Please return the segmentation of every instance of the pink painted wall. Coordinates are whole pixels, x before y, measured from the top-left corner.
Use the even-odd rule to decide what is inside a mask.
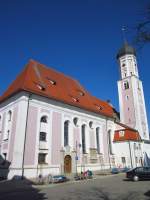
[[[51,158],[52,164],[59,164],[60,162],[60,158],[61,142],[61,134],[62,132],[61,127],[62,117],[60,113],[54,112],[53,111],[52,120],[52,154]]]
[[[44,113],[42,112],[49,114],[51,112],[45,109],[41,109],[41,113]]]
[[[74,127],[73,132],[73,137],[74,135],[73,140],[73,146],[74,144],[73,148],[76,149],[76,140],[77,142],[77,148],[78,162],[80,161],[80,156],[81,158],[80,151],[81,146],[80,148],[79,145],[80,143],[81,145],[80,136],[80,128],[76,127]]]
[[[27,132],[26,138],[25,153],[25,159],[24,161],[25,165],[34,165],[35,161],[35,155],[36,145],[37,129],[37,123],[38,109],[36,107],[30,106],[29,111],[28,119]]]
[[[122,95],[122,104],[124,112],[124,123],[132,127],[135,127],[135,116],[134,107],[133,96],[132,89],[129,89],[125,90],[123,85],[123,81],[121,85]],[[130,80],[129,82],[130,88],[132,87],[131,82]],[[126,99],[127,94],[129,97],[129,99]],[[131,119],[131,122],[129,122],[129,119]],[[129,107],[129,111],[128,109]]]
[[[13,116],[11,130],[10,138],[8,139],[10,139],[9,146],[9,147],[8,159],[11,163],[13,159],[13,153],[14,145],[16,130],[17,121],[18,113],[18,106],[16,106],[13,110]]]
[[[94,130],[90,130],[89,132],[90,138],[90,148],[95,148],[95,140],[96,134]]]
[[[8,150],[8,140],[6,141],[5,142],[2,146],[4,151]]]

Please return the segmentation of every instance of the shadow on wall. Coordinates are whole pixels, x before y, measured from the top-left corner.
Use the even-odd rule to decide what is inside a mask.
[[[33,183],[29,180],[25,179],[21,180],[12,179],[12,180],[5,181],[1,181],[0,184],[0,200],[29,200],[27,199],[36,200],[43,200],[47,199],[46,194],[41,192],[39,189],[33,187],[32,185]]]
[[[3,158],[1,154],[0,156],[0,180],[7,179],[9,171],[9,168],[11,163]]]

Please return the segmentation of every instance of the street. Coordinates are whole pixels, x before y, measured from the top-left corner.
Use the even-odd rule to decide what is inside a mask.
[[[18,184],[13,184],[9,188],[5,182],[6,186],[2,187],[0,182],[0,199],[22,200],[28,199],[37,200],[37,199],[42,200],[46,199],[53,200],[121,200],[125,200],[129,199],[136,200],[150,199],[150,181],[144,181],[134,182],[125,180],[125,174],[118,174],[120,175],[107,176],[101,177],[97,179],[81,181],[79,182],[70,182],[63,184],[58,184],[46,186],[42,186],[37,188],[30,186],[32,185]]]

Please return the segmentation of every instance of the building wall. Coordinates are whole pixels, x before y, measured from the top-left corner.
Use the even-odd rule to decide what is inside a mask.
[[[7,157],[11,159],[11,163],[9,177],[10,179],[14,174],[22,175],[22,168],[24,168],[24,175],[28,177],[35,177],[39,174],[45,175],[50,173],[53,174],[57,174],[64,171],[64,157],[67,155],[71,155],[72,159],[72,171],[74,174],[76,169],[75,164],[76,149],[78,158],[77,163],[78,171],[88,169],[96,170],[100,170],[102,165],[106,168],[110,168],[110,157],[108,149],[108,130],[112,129],[111,133],[113,138],[113,134],[114,124],[112,119],[107,119],[102,116],[82,110],[78,108],[71,106],[45,98],[33,95],[30,98],[29,104],[28,103],[28,96],[22,92],[20,96],[16,96],[16,99],[10,99],[5,102],[6,111],[10,105],[15,102],[15,107],[13,110],[14,119],[12,128],[14,133],[9,141],[12,145],[6,147],[10,153]],[[87,154],[83,155],[81,146],[82,142],[81,137],[81,127],[84,123],[86,127],[86,142]],[[69,146],[64,148],[64,122],[69,119]],[[100,129],[100,155],[96,154],[96,129],[98,126]],[[46,158],[47,164],[43,165],[38,164],[38,153],[45,153],[47,154]],[[41,129],[47,132],[47,143],[39,142],[39,133]],[[48,123],[46,127],[40,125],[40,117],[47,114],[48,118]],[[76,116],[78,119],[78,123],[76,126],[73,121]],[[89,124],[92,120],[93,125],[90,129]],[[0,106],[4,111],[4,104]],[[28,121],[26,125],[26,122],[27,115],[28,114]],[[29,106],[28,113],[27,110],[28,106]]]
[[[130,168],[140,166],[142,165],[143,161],[143,153],[142,149],[143,147],[141,142],[127,141],[123,141],[125,142],[115,142],[115,147],[116,159],[117,167],[123,168],[124,167],[128,167]],[[126,163],[123,163],[122,158],[124,157],[126,161]],[[141,162],[142,159],[142,163]]]

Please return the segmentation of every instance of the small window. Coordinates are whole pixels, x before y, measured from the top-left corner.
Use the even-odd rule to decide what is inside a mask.
[[[44,153],[39,153],[38,158],[38,164],[46,164],[46,155],[48,154]]]
[[[51,79],[48,77],[47,76],[47,80],[53,85],[56,85],[56,81]]]
[[[40,84],[36,84],[37,87],[42,91],[46,90],[45,89],[45,87]]]
[[[79,102],[79,99],[74,97],[72,97],[72,100],[75,102]]]
[[[125,157],[121,157],[122,163],[125,164],[126,162],[126,158]]]
[[[127,89],[129,89],[129,84],[127,80],[125,83],[124,81],[124,87],[125,91]]]
[[[86,95],[85,94],[84,92],[80,91],[79,90],[79,95],[82,96]]]
[[[40,141],[46,141],[46,133],[44,132],[40,132]]]
[[[102,106],[95,104],[94,104],[98,110],[102,110],[104,108]]]
[[[127,94],[126,96],[126,100],[129,100],[129,96]]]
[[[128,112],[130,110],[129,106],[128,108]]]
[[[42,116],[40,122],[47,123],[47,116]]]
[[[119,135],[120,137],[124,137],[124,131],[122,129],[120,132],[119,130]]]

